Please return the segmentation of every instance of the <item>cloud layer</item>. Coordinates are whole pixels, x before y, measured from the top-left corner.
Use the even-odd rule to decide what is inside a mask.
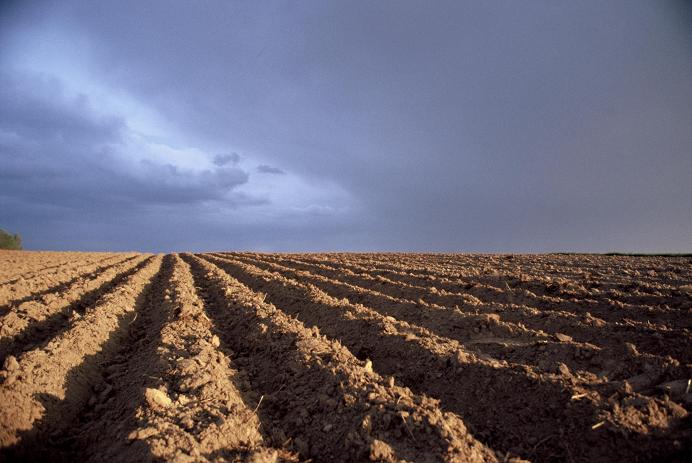
[[[238,168],[222,165],[209,169],[184,169],[171,164],[153,161],[141,156],[150,148],[136,138],[121,118],[103,117],[96,114],[87,96],[82,95],[72,98],[65,95],[59,83],[29,74],[23,74],[20,81],[16,75],[0,77],[0,105],[3,109],[0,119],[0,147],[4,168],[0,175],[2,182],[0,193],[17,201],[23,199],[27,208],[51,206],[68,214],[99,211],[120,212],[160,205],[193,205],[210,201],[233,202],[233,189],[249,181],[248,173]],[[138,153],[137,158],[131,155],[135,149]]]
[[[114,5],[75,1],[34,5],[17,4],[0,11],[0,39],[4,42],[0,95],[0,187],[2,226],[22,233],[28,246],[56,248],[229,249],[297,250],[344,249],[496,251],[607,250],[680,251],[692,248],[692,131],[692,36],[686,26],[690,13],[683,3],[617,2],[473,3],[377,2],[355,6],[348,2],[290,3],[281,2],[217,3],[207,8],[168,2],[120,2]]]

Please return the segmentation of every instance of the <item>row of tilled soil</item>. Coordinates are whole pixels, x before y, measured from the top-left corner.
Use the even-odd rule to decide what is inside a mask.
[[[413,265],[404,260],[397,266],[392,264],[382,265],[375,262],[364,264],[362,260],[344,258],[333,260],[316,257],[300,257],[301,262],[330,266],[342,272],[371,277],[387,283],[393,280],[413,287],[413,292],[423,288],[434,289],[436,294],[458,296],[461,289],[463,295],[480,300],[489,300],[494,303],[519,304],[538,308],[542,311],[568,311],[580,314],[588,312],[605,320],[618,322],[626,319],[636,324],[640,319],[649,326],[667,329],[666,323],[675,322],[679,327],[679,308],[690,308],[689,298],[679,289],[689,283],[692,272],[681,264],[679,274],[672,285],[659,282],[644,285],[638,280],[631,279],[625,284],[618,285],[618,289],[604,289],[614,285],[607,280],[581,275],[577,278],[551,277],[549,273],[527,274],[519,267],[512,272],[489,275],[468,275],[461,271],[452,271],[430,264],[424,267]]]
[[[440,411],[437,401],[417,395],[372,371],[371,363],[358,360],[347,349],[273,307],[217,267],[197,257],[185,256],[187,263],[174,255],[152,258],[106,293],[77,320],[45,345],[6,360],[0,400],[17,405],[3,410],[0,420],[5,457],[133,461],[148,458],[274,461],[313,458],[346,461],[355,459],[477,461],[495,461],[496,453],[473,438],[457,416]],[[236,355],[237,371],[227,359]]]
[[[33,272],[31,276],[19,279],[0,285],[0,313],[6,312],[10,305],[16,305],[39,297],[46,294],[55,293],[71,283],[82,275],[92,272],[95,265],[102,266],[134,257],[135,254],[102,254],[97,256],[87,257],[78,256],[74,259],[58,266],[44,271],[40,270]]]
[[[375,263],[384,267],[390,265],[395,269],[404,265],[408,268],[415,268],[422,273],[436,274],[441,270],[448,272],[456,272],[461,276],[477,276],[481,279],[487,278],[523,275],[531,276],[539,280],[545,280],[555,278],[580,279],[599,279],[608,286],[622,285],[622,289],[634,283],[677,281],[681,275],[689,274],[690,257],[665,257],[661,256],[639,257],[592,255],[569,255],[549,254],[527,255],[437,254],[336,254],[327,255],[311,254],[302,254],[298,256],[309,258],[321,258],[325,256],[332,260]],[[632,282],[634,276],[637,280]]]
[[[688,303],[684,298],[676,301],[674,296],[680,296],[679,287],[689,283],[690,273],[690,258],[633,258],[598,256],[493,256],[456,256],[448,257],[453,263],[436,263],[442,256],[380,255],[376,256],[360,255],[330,255],[325,259],[347,269],[349,265],[367,265],[374,273],[385,272],[414,275],[433,281],[449,277],[457,282],[492,287],[501,290],[512,288],[529,291],[525,296],[532,296],[540,301],[543,295],[548,303],[554,295],[566,302],[575,297],[587,295],[605,300],[611,296],[614,307],[628,299],[635,303],[639,297],[640,307],[648,309],[660,302],[667,304]],[[301,259],[324,262],[323,255],[299,255]],[[593,261],[603,262],[598,266],[588,265]]]
[[[689,362],[691,353],[690,337],[685,329],[681,329],[679,335],[653,336],[649,330],[640,330],[625,324],[609,325],[605,323],[595,323],[593,317],[587,319],[570,313],[557,315],[529,307],[476,301],[465,297],[455,298],[424,287],[413,288],[404,284],[338,270],[321,264],[309,264],[291,259],[262,255],[253,255],[254,263],[294,277],[301,271],[299,278],[320,286],[335,297],[346,297],[353,301],[376,306],[385,304],[391,311],[395,306],[407,308],[394,315],[422,325],[438,325],[434,330],[445,336],[457,339],[479,350],[508,361],[528,362],[545,370],[556,370],[561,362],[575,372],[591,373],[590,381],[596,381],[596,376],[619,379],[640,375],[643,369],[660,371]],[[473,317],[492,318],[485,331],[483,324],[469,322]],[[251,256],[236,256],[247,260]],[[605,330],[609,336],[602,336]]]
[[[75,258],[84,259],[97,259],[106,257],[112,253],[97,252],[91,253],[28,251],[0,250],[0,261],[3,265],[0,268],[0,285],[14,282],[23,279],[31,278],[41,272],[46,272],[56,268],[73,262]]]
[[[0,314],[0,460],[105,461],[449,461],[682,461],[690,448],[689,387],[690,367],[667,336],[658,344],[644,344],[635,330],[621,329],[616,317],[587,325],[578,311],[480,299],[465,290],[466,282],[454,287],[455,271],[472,281],[472,272],[461,265],[475,262],[480,268],[496,266],[503,272],[532,264],[549,271],[552,264],[563,277],[579,275],[578,258],[549,260],[551,256],[517,256],[321,255],[222,254],[166,255],[113,254],[53,261],[21,268],[31,286],[25,290],[18,280],[7,284],[15,288]],[[689,344],[689,333],[682,327],[690,313],[675,305],[681,319],[669,317],[665,323]],[[604,279],[612,272],[591,256],[584,266]],[[552,325],[556,311],[574,324]],[[580,340],[579,321],[586,325],[592,338]],[[676,260],[665,275],[682,275]],[[649,272],[627,262],[627,271]]]
[[[21,454],[23,450],[39,448],[60,433],[64,426],[69,426],[92,395],[92,380],[100,366],[100,362],[113,351],[126,331],[125,327],[133,316],[143,288],[149,284],[151,279],[159,270],[161,258],[155,257],[103,295],[78,318],[65,326],[61,326],[49,341],[16,357],[10,355],[5,358],[0,391],[0,402],[4,405],[0,412],[0,445],[11,448],[7,452]]]
[[[285,311],[289,311],[307,324],[319,327],[322,333],[338,339],[359,357],[371,359],[376,370],[393,375],[414,390],[440,399],[442,407],[462,416],[476,436],[487,439],[491,446],[530,458],[568,457],[573,453],[570,446],[577,442],[581,452],[593,452],[595,458],[607,455],[642,454],[641,444],[646,442],[654,446],[666,444],[650,437],[687,414],[684,408],[664,396],[656,397],[641,394],[622,382],[613,382],[602,388],[592,387],[580,381],[568,372],[559,374],[542,374],[525,365],[508,363],[469,354],[462,343],[437,335],[419,325],[401,321],[391,314],[396,307],[383,304],[352,303],[350,299],[338,299],[307,281],[304,273],[283,274],[250,264],[252,256],[221,257],[212,256],[208,258],[255,291],[265,294],[267,299]],[[556,441],[556,446],[532,446],[549,435]],[[664,366],[666,374],[679,374],[679,362]],[[590,432],[605,426],[610,430],[603,433]],[[630,405],[634,402],[647,405],[639,409]],[[497,405],[501,403],[503,412],[498,414]],[[663,414],[669,418],[658,421]],[[531,391],[525,395],[516,391]],[[610,447],[606,442],[611,437]]]
[[[372,361],[358,359],[344,344],[295,318],[280,305],[270,303],[267,298],[228,273],[223,267],[197,257],[188,257],[205,293],[211,319],[229,329],[220,331],[222,346],[236,353],[234,362],[247,373],[249,385],[263,400],[258,412],[274,445],[289,443],[302,458],[313,458],[321,461],[367,459],[391,461],[396,458],[412,461],[496,461],[495,453],[472,437],[459,417],[451,413],[443,413],[436,400],[417,394],[399,384],[390,376],[383,376],[374,371]]]
[[[146,263],[148,257],[140,255],[131,257],[114,264],[93,264],[89,273],[83,273],[53,292],[43,294],[28,301],[12,304],[5,315],[0,316],[0,363],[8,356],[17,356],[24,351],[32,349],[51,339],[54,334],[80,318],[85,312],[100,296],[116,286]]]

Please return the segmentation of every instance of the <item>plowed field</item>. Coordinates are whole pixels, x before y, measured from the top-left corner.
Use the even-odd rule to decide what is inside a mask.
[[[230,253],[153,255],[129,253],[56,253],[3,251],[0,260],[0,460],[57,461],[359,461],[651,461],[686,461],[692,449],[692,258],[573,255],[377,254],[270,254]]]

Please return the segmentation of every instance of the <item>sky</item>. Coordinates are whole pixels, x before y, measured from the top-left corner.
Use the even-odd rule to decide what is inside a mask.
[[[26,249],[139,251],[157,252],[224,250],[288,251],[623,252],[692,252],[692,8],[689,2],[628,0],[544,1],[202,1],[0,1],[0,228],[21,234]]]

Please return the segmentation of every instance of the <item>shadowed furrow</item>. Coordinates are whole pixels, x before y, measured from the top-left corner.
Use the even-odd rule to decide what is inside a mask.
[[[665,439],[655,440],[646,435],[650,432],[662,433],[663,429],[636,427],[619,415],[620,401],[632,396],[648,404],[648,411],[639,412],[639,423],[651,423],[650,412],[656,416],[673,404],[627,392],[605,400],[593,391],[589,392],[573,387],[570,381],[556,375],[536,375],[529,370],[484,360],[464,351],[458,343],[437,337],[426,331],[381,315],[367,308],[331,298],[314,286],[297,282],[243,263],[206,257],[255,291],[266,294],[266,300],[309,325],[317,326],[321,332],[333,339],[338,339],[361,358],[370,358],[376,371],[395,376],[411,389],[440,399],[443,408],[460,414],[479,438],[494,448],[517,453],[524,457],[542,459],[564,459],[571,456],[571,442],[590,442],[580,459],[585,461],[646,454],[659,455],[668,448]],[[543,440],[547,436],[556,441],[556,446],[544,447],[530,444]],[[613,432],[623,435],[616,446],[608,436]],[[678,422],[665,423],[665,432],[673,432]],[[600,432],[591,428],[599,422],[608,423]],[[496,404],[503,404],[498,411]]]
[[[0,250],[0,287],[20,280],[26,280],[34,277],[38,275],[53,273],[54,269],[64,266],[73,265],[76,254],[72,252],[19,251],[14,251]],[[114,256],[114,253],[109,253],[99,252],[97,253],[80,253],[79,256],[86,261],[93,262],[104,261]]]
[[[626,306],[620,302],[608,299],[594,300],[595,292],[587,290],[581,286],[584,282],[560,282],[548,277],[527,288],[527,276],[523,274],[510,276],[485,276],[481,275],[465,276],[457,272],[446,273],[420,274],[413,273],[413,269],[402,264],[398,269],[391,265],[384,270],[372,266],[347,263],[350,261],[311,258],[295,259],[283,258],[297,265],[305,265],[335,272],[344,277],[358,278],[387,285],[382,291],[386,292],[390,288],[398,294],[407,291],[411,293],[420,293],[419,297],[444,305],[457,304],[470,297],[481,302],[491,302],[495,304],[517,304],[526,305],[545,311],[572,312],[579,315],[587,311],[615,324],[627,316],[636,317],[647,316],[647,322],[654,319],[661,323],[680,322],[679,311],[672,309],[656,308],[641,304]],[[259,255],[268,259],[279,259],[273,256]],[[489,279],[495,284],[488,284]],[[665,299],[670,302],[670,296]]]
[[[582,381],[592,384],[604,381],[605,375],[610,379],[624,379],[638,375],[655,367],[657,371],[677,377],[681,373],[670,367],[677,367],[678,363],[669,359],[628,351],[624,342],[605,350],[591,344],[553,338],[542,331],[531,331],[524,328],[522,322],[507,324],[500,318],[505,312],[500,308],[481,314],[464,313],[458,308],[450,309],[421,301],[416,302],[398,299],[372,290],[272,263],[236,255],[241,260],[265,269],[278,272],[285,276],[314,284],[329,295],[338,299],[345,298],[354,303],[361,303],[377,311],[426,328],[442,336],[460,341],[468,348],[491,355],[499,359],[536,366],[542,371],[559,372],[562,364],[566,365],[573,374],[579,373]],[[614,355],[620,357],[616,372],[611,365]]]
[[[212,327],[196,294],[188,266],[175,255],[169,255],[164,262],[163,268],[138,317],[129,328],[129,340],[114,357],[107,362],[99,389],[108,392],[105,398],[84,410],[74,446],[91,461],[138,461],[152,459],[170,461],[189,459],[200,461],[220,459],[227,461],[270,461],[278,452],[264,446],[257,417],[245,403],[236,386],[237,372],[232,369],[226,356],[217,349],[218,343],[211,331]]]
[[[283,274],[288,277],[311,283],[327,292],[337,299],[346,298],[353,302],[362,302],[372,308],[410,323],[420,325],[440,335],[456,339],[462,342],[468,342],[480,337],[479,333],[483,330],[490,330],[492,335],[499,337],[516,338],[546,338],[528,330],[501,322],[497,317],[464,313],[459,310],[453,310],[409,299],[396,297],[381,293],[375,289],[351,284],[340,280],[280,265],[251,258],[237,256],[234,258],[261,268]]]
[[[22,280],[9,284],[0,286],[0,311],[9,311],[10,305],[17,304],[31,300],[43,295],[59,291],[67,285],[81,277],[92,272],[95,266],[110,265],[112,260],[123,261],[133,255],[112,255],[104,259],[100,259],[96,264],[86,259],[80,259],[77,263],[72,263],[64,268],[59,268],[52,271],[50,275],[39,275],[26,280]]]
[[[410,461],[487,462],[554,461],[686,461],[692,444],[689,409],[692,404],[692,258],[610,257],[590,255],[364,254],[339,253],[313,254],[216,253],[157,256],[133,253],[0,252],[0,345],[0,461],[157,461],[186,462]]]
[[[435,460],[452,461],[494,461],[495,455],[466,432],[464,424],[454,414],[442,414],[434,400],[416,395],[373,372],[368,361],[358,361],[349,351],[319,335],[317,330],[308,330],[302,323],[288,317],[218,269],[206,262],[188,256],[196,279],[207,294],[206,305],[211,318],[220,326],[223,345],[235,352],[234,361],[247,371],[250,385],[265,398],[259,410],[264,429],[270,430],[277,444],[288,438],[303,458],[312,457],[322,461],[351,461],[355,459],[368,458],[389,461],[404,459],[411,461]]]
[[[32,449],[45,439],[46,430],[54,431],[70,423],[70,418],[75,416],[91,394],[89,380],[90,373],[85,369],[93,369],[99,358],[118,343],[111,337],[115,333],[121,333],[127,317],[133,313],[138,305],[140,294],[160,267],[161,257],[156,257],[111,292],[103,296],[96,307],[89,311],[69,329],[52,340],[45,347],[25,353],[12,366],[5,362],[5,369],[2,374],[3,382],[0,386],[0,403],[14,405],[0,408],[0,445],[3,449],[13,446],[8,452],[21,454]]]
[[[87,309],[99,300],[99,298],[144,266],[150,257],[143,255],[113,266],[102,271],[101,269],[75,281],[57,296],[51,297],[46,305],[36,302],[22,304],[21,310],[14,310],[0,320],[0,363],[4,362],[6,356],[18,356],[24,351],[40,346],[65,329],[72,323],[82,317]]]
[[[410,263],[410,257],[403,255],[393,264],[383,264],[376,260],[364,260],[347,256],[333,260],[310,256],[299,260],[305,263],[322,264],[341,270],[349,270],[357,274],[363,273],[420,286],[433,286],[454,293],[462,290],[483,300],[529,304],[547,311],[559,305],[561,310],[570,310],[578,313],[588,310],[609,321],[617,322],[624,316],[639,317],[644,314],[663,323],[678,321],[676,310],[668,308],[669,304],[681,309],[686,303],[684,297],[678,297],[676,289],[692,280],[690,265],[672,268],[678,273],[662,272],[661,265],[644,272],[635,271],[620,283],[612,283],[619,276],[610,272],[599,275],[578,266],[572,274],[566,275],[553,265],[546,265],[543,271],[533,259],[528,262],[533,265],[509,267],[503,270],[496,264],[503,259],[496,259],[493,265],[488,266],[480,263],[477,256],[465,260],[465,265],[446,266],[440,267],[429,261]],[[674,278],[651,278],[649,282],[643,281],[649,273],[656,275],[674,275]],[[523,260],[527,256],[521,256],[510,261]],[[541,259],[554,256],[537,256]]]
[[[657,356],[668,355],[681,362],[686,363],[692,362],[692,341],[685,328],[675,331],[667,330],[657,330],[653,327],[649,327],[629,324],[626,319],[623,323],[609,324],[587,312],[577,314],[555,310],[542,310],[517,304],[485,303],[473,296],[465,295],[442,294],[437,289],[413,288],[387,281],[383,278],[377,279],[364,275],[340,274],[337,270],[324,268],[318,264],[295,264],[291,267],[306,269],[337,280],[349,282],[355,286],[384,292],[395,297],[419,298],[419,302],[434,301],[430,304],[438,304],[466,312],[488,314],[510,324],[516,324],[540,332],[567,334],[576,341],[614,350],[618,352],[622,351],[626,343],[633,344],[640,351]],[[604,329],[608,331],[609,336],[603,336]],[[679,315],[678,319],[685,320],[686,316]],[[593,366],[603,372],[601,366]]]

